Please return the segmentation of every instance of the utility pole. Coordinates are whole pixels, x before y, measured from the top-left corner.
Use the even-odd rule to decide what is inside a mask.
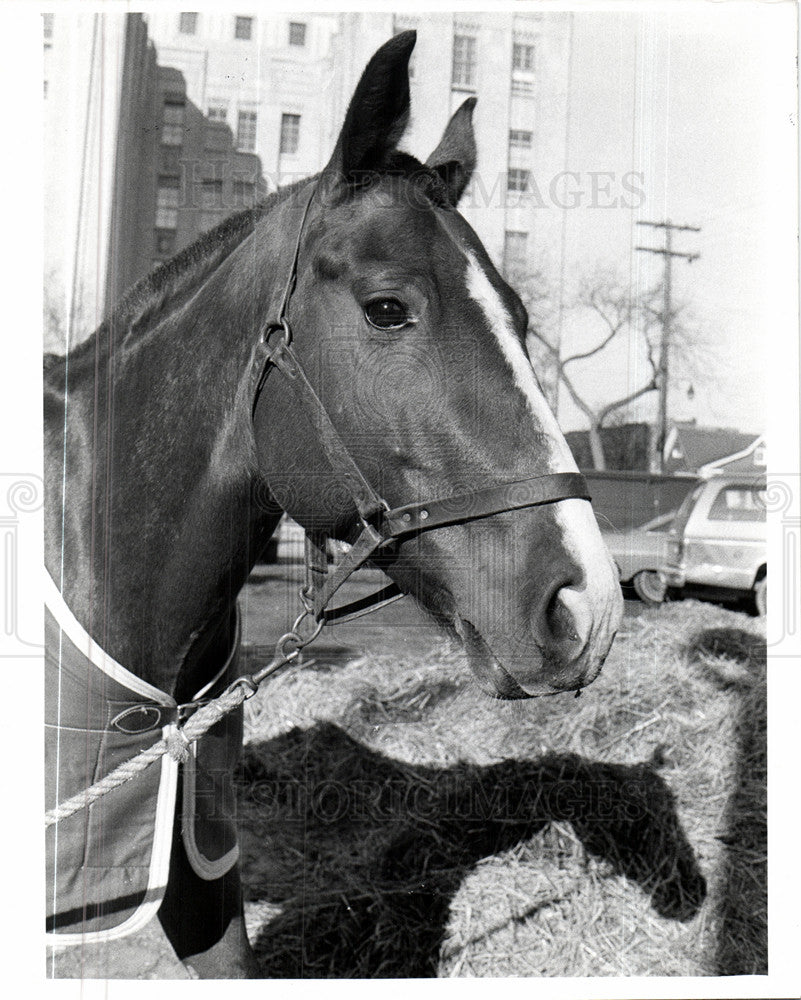
[[[657,382],[659,401],[656,440],[659,462],[659,471],[664,472],[665,457],[664,450],[668,432],[667,421],[667,403],[669,383],[669,354],[672,311],[672,258],[677,257],[684,258],[690,263],[701,255],[694,253],[684,253],[672,250],[672,235],[674,231],[701,232],[700,227],[673,224],[669,220],[660,222],[646,221],[638,221],[637,225],[648,226],[665,231],[665,247],[657,248],[637,246],[636,250],[664,256],[664,300],[662,322],[662,334]]]

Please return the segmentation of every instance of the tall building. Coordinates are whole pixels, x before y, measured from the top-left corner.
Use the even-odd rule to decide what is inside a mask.
[[[329,157],[358,77],[375,49],[395,33],[414,27],[419,35],[411,63],[412,121],[403,146],[424,159],[435,146],[450,115],[471,94],[478,97],[475,121],[479,154],[478,171],[461,207],[495,261],[509,272],[525,273],[533,254],[559,255],[562,209],[550,199],[553,183],[565,166],[566,119],[571,15],[555,13],[367,13],[261,14],[151,12],[147,21],[161,64],[177,67],[185,76],[188,97],[211,118],[228,122],[235,134],[236,146],[259,154],[269,183],[276,185],[319,171]]]
[[[403,146],[423,160],[434,149],[451,114],[471,95],[479,98],[474,117],[479,158],[477,170],[460,206],[494,259],[525,297],[534,302],[537,271],[559,268],[564,206],[553,197],[565,168],[571,15],[558,13],[288,13],[166,12],[156,9],[145,15],[59,15],[46,21],[46,136],[55,153],[49,169],[48,197],[59,210],[47,215],[52,228],[62,227],[62,243],[75,242],[69,279],[62,270],[52,288],[72,287],[72,298],[94,322],[81,324],[81,336],[92,329],[124,288],[226,215],[274,188],[320,170],[329,158],[359,75],[376,49],[392,35],[414,27],[418,41],[411,61],[412,119]],[[78,240],[74,240],[76,210],[81,217]]]
[[[45,349],[60,352],[88,337],[131,284],[236,210],[252,205],[268,191],[257,154],[241,149],[224,118],[209,117],[189,98],[186,78],[178,67],[159,65],[142,14],[67,14],[44,17],[45,261]]]
[[[372,52],[391,35],[413,27],[418,32],[411,68],[412,118],[403,146],[423,159],[435,148],[449,116],[470,96],[478,97],[474,118],[478,153],[477,171],[459,208],[480,236],[493,260],[508,272],[523,272],[535,255],[559,252],[561,220],[560,208],[547,202],[553,181],[564,169],[571,15],[558,13],[466,12],[414,14],[343,14],[335,46],[338,88],[334,96],[333,119],[340,123],[359,74]]]
[[[208,116],[190,99],[186,79],[181,69],[159,65],[156,72],[156,93],[151,138],[143,141],[155,149],[155,174],[139,181],[147,202],[141,215],[140,230],[135,241],[139,254],[138,277],[173,255],[234,212],[253,205],[267,193],[267,184],[263,176],[258,154],[238,148],[233,133],[225,120]]]
[[[230,123],[237,147],[259,153],[270,188],[316,172],[325,165],[334,145],[351,96],[366,63],[379,46],[396,33],[414,28],[418,39],[410,64],[412,118],[403,146],[423,160],[434,149],[451,114],[471,95],[479,98],[474,116],[479,159],[474,179],[460,206],[495,262],[521,294],[535,323],[545,319],[542,291],[562,269],[564,214],[571,207],[567,155],[572,13],[477,12],[260,14],[253,13],[151,13],[148,22],[162,63],[180,68],[186,79],[188,97],[210,117]],[[529,345],[548,399],[556,406],[559,379],[553,358],[530,337]]]
[[[258,154],[268,182],[273,188],[318,171],[330,152],[330,95],[334,82],[332,38],[339,28],[339,14],[276,14],[201,12],[161,12],[156,10],[148,15],[148,27],[158,52],[159,64],[178,68],[185,78],[187,97],[212,120],[226,123],[232,130],[237,150]]]

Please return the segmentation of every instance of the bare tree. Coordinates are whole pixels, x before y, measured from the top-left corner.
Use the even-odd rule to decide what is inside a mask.
[[[589,439],[594,468],[604,470],[606,466],[601,430],[615,413],[627,407],[637,399],[657,388],[658,354],[659,347],[652,329],[660,322],[656,304],[657,288],[636,301],[627,287],[609,273],[598,271],[591,277],[583,279],[570,306],[571,313],[586,312],[600,332],[589,348],[563,356],[542,331],[537,329],[531,330],[532,334],[556,366],[559,378],[576,405],[586,417],[589,425]],[[646,348],[648,374],[642,384],[632,391],[599,406],[590,402],[585,391],[579,388],[574,373],[576,363],[597,357],[614,341],[628,334],[641,337]]]
[[[658,389],[663,329],[664,294],[661,283],[637,294],[609,268],[598,267],[580,279],[577,288],[561,306],[558,295],[544,271],[531,271],[522,261],[507,269],[507,277],[520,296],[529,313],[527,350],[547,398],[554,411],[558,385],[562,384],[589,424],[589,441],[594,468],[601,470],[607,467],[601,431],[612,424],[619,424],[629,407],[639,399]],[[624,338],[635,338],[641,345],[647,368],[640,385],[628,392],[599,404],[592,401],[578,364],[597,358],[597,370],[603,371],[602,356],[605,349]],[[716,354],[689,317],[687,306],[674,301],[670,323],[670,350],[673,361],[687,381],[704,382],[719,364]],[[597,334],[588,347],[562,356],[557,329],[563,312],[574,319],[580,316]],[[653,429],[649,437],[649,451],[654,452],[656,441]],[[649,466],[655,467],[654,454],[649,454]]]
[[[559,297],[554,292],[553,286],[544,270],[531,271],[523,261],[512,263],[504,268],[505,276],[520,297],[528,313],[528,326],[526,334],[526,350],[548,404],[555,413],[558,399],[559,369],[554,360],[559,355],[544,331],[554,331],[558,329],[559,313]]]

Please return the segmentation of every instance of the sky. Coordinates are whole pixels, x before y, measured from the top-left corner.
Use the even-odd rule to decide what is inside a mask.
[[[780,334],[771,324],[777,295],[784,293],[774,282],[777,258],[794,254],[795,197],[792,189],[782,188],[773,150],[784,140],[797,141],[794,88],[795,30],[794,5],[674,3],[666,10],[647,5],[621,12],[580,10],[575,12],[568,159],[575,171],[608,171],[618,179],[632,169],[641,175],[642,204],[636,208],[581,208],[567,212],[565,262],[568,278],[602,259],[615,262],[634,285],[646,286],[661,279],[664,257],[634,251],[636,245],[663,247],[664,232],[635,224],[638,219],[700,226],[701,233],[675,233],[673,249],[701,254],[697,262],[673,261],[674,302],[686,303],[691,324],[704,344],[695,373],[675,365],[676,382],[669,398],[669,415],[711,426],[731,426],[756,433],[766,430],[767,371]],[[579,383],[597,401],[640,385],[646,373],[641,352],[623,342],[610,351],[602,380],[588,362]],[[587,424],[562,390],[558,417],[566,430]],[[588,333],[568,330],[562,343],[588,343]],[[640,412],[653,413],[656,397],[652,392]],[[783,84],[776,78],[781,70],[790,71]],[[691,383],[695,399],[686,398]]]

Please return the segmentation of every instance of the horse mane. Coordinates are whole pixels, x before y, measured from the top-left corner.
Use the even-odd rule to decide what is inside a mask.
[[[300,187],[308,182],[306,178],[273,192],[255,206],[227,217],[215,227],[201,235],[193,242],[140,279],[123,294],[108,316],[91,335],[70,350],[70,364],[79,364],[85,355],[94,357],[97,340],[107,341],[112,331],[123,340],[159,313],[172,298],[197,286],[225,260],[252,232],[259,221]],[[58,354],[45,354],[45,373],[60,368],[64,362],[63,356]]]
[[[99,341],[108,344],[112,338],[119,344],[159,314],[172,299],[195,288],[225,260],[253,231],[258,222],[312,178],[302,179],[275,191],[257,205],[231,215],[142,278],[127,290],[113,308],[112,312],[91,335],[69,351],[69,365],[78,365],[86,358],[94,359]],[[388,154],[382,168],[347,180],[347,190],[351,194],[387,176],[407,179],[433,205],[440,207],[447,205],[447,191],[439,174],[408,153],[395,150]],[[44,354],[45,378],[62,370],[66,358],[59,354]]]

